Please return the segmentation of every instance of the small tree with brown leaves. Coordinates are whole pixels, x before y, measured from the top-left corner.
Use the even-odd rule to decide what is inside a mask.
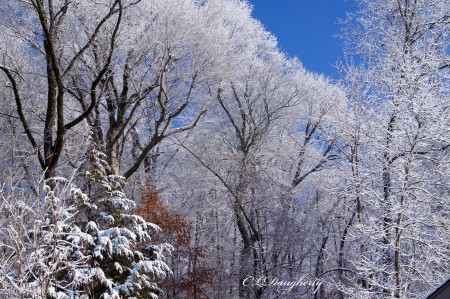
[[[146,187],[141,190],[141,202],[134,213],[159,226],[161,230],[154,240],[158,243],[165,242],[172,244],[174,248],[172,256],[168,262],[174,274],[161,284],[161,287],[167,290],[167,298],[179,298],[187,296],[193,296],[196,298],[209,298],[203,287],[214,282],[215,278],[215,271],[212,267],[208,267],[207,259],[203,247],[191,243],[191,236],[193,232],[193,225],[185,216],[171,211],[169,206],[164,203],[161,198],[161,192],[152,187]]]

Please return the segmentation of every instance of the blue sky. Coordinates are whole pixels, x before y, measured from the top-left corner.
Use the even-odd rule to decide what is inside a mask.
[[[307,69],[311,71],[324,74],[328,76],[335,76],[337,73],[333,66],[342,54],[342,40],[332,36],[340,33],[340,25],[337,24],[339,18],[344,19],[347,13],[355,10],[354,0],[248,0],[254,7],[253,16],[261,21],[265,28],[276,36],[280,49],[290,56],[297,56]]]

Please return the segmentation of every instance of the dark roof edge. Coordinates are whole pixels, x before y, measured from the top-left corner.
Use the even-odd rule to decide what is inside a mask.
[[[432,296],[438,295],[445,287],[448,284],[450,284],[450,276],[448,276],[446,280],[439,285],[437,286],[424,297],[424,299],[432,299]]]

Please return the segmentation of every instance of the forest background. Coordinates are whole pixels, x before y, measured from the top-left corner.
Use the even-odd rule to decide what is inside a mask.
[[[420,298],[450,275],[449,127],[450,52],[449,43],[450,3],[444,0],[357,0],[354,11],[340,22],[344,52],[336,64],[337,76],[333,79],[308,71],[298,58],[290,58],[279,49],[276,40],[252,14],[252,6],[245,0],[97,0],[1,0],[0,11],[0,181],[2,185],[0,217],[0,295],[17,298]],[[286,292],[266,282],[274,278],[288,283],[302,278],[306,283]]]

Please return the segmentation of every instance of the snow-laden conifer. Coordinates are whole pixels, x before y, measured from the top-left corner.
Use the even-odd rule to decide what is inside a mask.
[[[47,179],[44,183],[42,198],[15,199],[14,194],[7,198],[2,195],[2,207],[11,224],[0,229],[0,246],[3,250],[0,268],[0,284],[2,295],[9,295],[15,298],[118,298],[157,298],[161,291],[156,283],[171,272],[164,260],[163,251],[173,249],[169,244],[155,245],[151,243],[150,232],[159,230],[159,227],[146,221],[142,217],[132,214],[135,203],[126,197],[123,190],[125,178],[113,175],[107,175],[108,166],[94,142],[90,142],[88,150],[74,179],[70,180],[62,177]],[[75,180],[81,187],[74,184]]]
[[[156,282],[171,272],[165,262],[162,254],[164,250],[171,250],[171,246],[167,244],[157,245],[151,245],[150,232],[160,230],[157,226],[145,221],[142,217],[132,214],[135,204],[132,200],[128,199],[124,193],[125,178],[117,175],[108,175],[108,165],[105,161],[105,155],[99,151],[96,144],[91,139],[89,148],[80,168],[80,180],[84,183],[83,188],[90,200],[90,204],[78,212],[77,219],[83,232],[92,236],[93,243],[89,247],[91,258],[92,285],[91,291],[94,298],[156,298],[160,291]]]

